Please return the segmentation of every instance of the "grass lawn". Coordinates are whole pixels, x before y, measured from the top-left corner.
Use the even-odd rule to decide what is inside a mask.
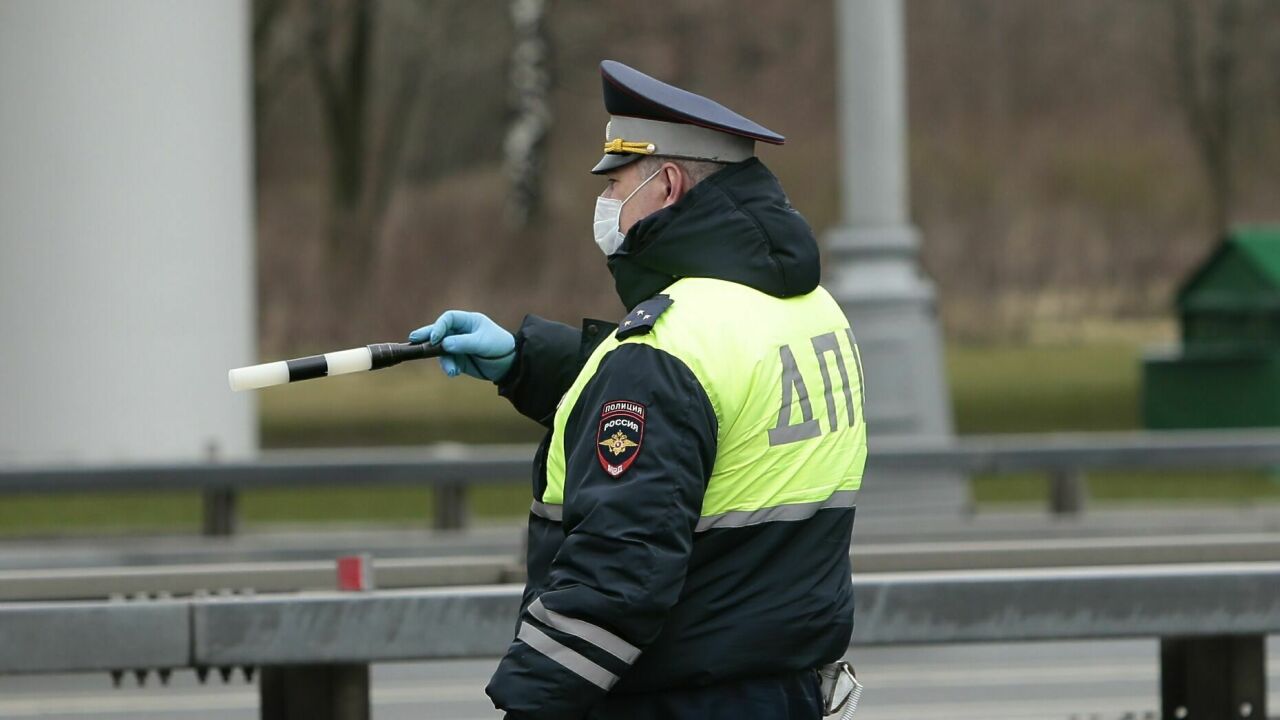
[[[16,537],[119,534],[146,532],[197,533],[201,522],[201,497],[196,491],[169,492],[75,493],[55,496],[39,495],[10,495],[0,505],[0,536]],[[255,525],[316,522],[384,523],[393,525],[427,527],[433,512],[433,497],[428,489],[397,487],[329,487],[310,490],[267,490],[246,492],[239,496],[241,522]],[[529,507],[529,489],[524,486],[485,486],[477,487],[468,494],[472,517],[480,520],[524,517]]]
[[[1280,474],[1242,471],[1209,473],[1101,472],[1087,476],[1090,501],[1094,503],[1117,503],[1158,500],[1164,503],[1201,501],[1206,500],[1218,505],[1241,504],[1280,500]],[[973,495],[977,504],[988,506],[1012,503],[1047,503],[1049,481],[1041,476],[1025,474],[982,475],[973,479]]]
[[[532,442],[541,437],[541,427],[517,415],[488,383],[444,376],[434,362],[403,365],[389,371],[342,376],[315,383],[269,388],[259,393],[263,446],[288,447],[417,444],[444,441],[473,442]],[[1052,347],[949,347],[947,361],[957,432],[964,434],[1127,429],[1138,428],[1139,349],[1133,345],[1100,345]]]
[[[949,347],[947,359],[956,431],[961,434],[1022,433],[1061,431],[1103,431],[1139,428],[1140,347],[1120,344],[1097,345],[1052,347]]]
[[[487,384],[466,378],[448,379],[433,362],[404,365],[389,371],[332,378],[323,382],[267,389],[259,394],[262,439],[265,447],[401,445],[446,441],[473,442],[534,442],[541,436],[541,427],[521,417]],[[1116,343],[1051,347],[950,347],[947,360],[957,431],[963,434],[1134,429],[1138,427],[1139,347]],[[200,499],[196,492],[7,496],[0,505],[0,535],[33,535],[89,532],[190,530],[199,526]],[[249,524],[319,521],[373,521],[404,524],[425,523],[431,514],[431,496],[425,488],[352,488],[252,491],[241,496],[242,519]],[[1167,501],[1206,499],[1227,503],[1280,498],[1280,482],[1274,474],[1241,472],[1205,476],[1158,473],[1099,473],[1089,479],[1092,497],[1099,502],[1157,499]],[[1048,481],[1031,475],[975,477],[973,494],[980,505],[1044,501]],[[471,495],[471,511],[478,517],[519,517],[528,509],[528,489],[522,486],[477,488]]]

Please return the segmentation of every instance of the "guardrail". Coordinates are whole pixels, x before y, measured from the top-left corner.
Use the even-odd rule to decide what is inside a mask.
[[[416,485],[434,488],[434,525],[441,529],[459,529],[467,522],[466,488],[476,484],[528,482],[534,447],[441,445],[411,448],[269,451],[256,461],[192,464],[0,469],[0,492],[37,492],[198,489],[205,493],[204,534],[227,535],[235,531],[235,491],[255,488],[333,485]],[[866,473],[873,483],[876,473],[906,471],[964,475],[1029,471],[1047,474],[1051,478],[1050,511],[1065,514],[1082,512],[1086,501],[1085,474],[1098,469],[1251,469],[1280,467],[1280,432],[1268,431],[1195,431],[1042,435],[970,436],[947,442],[872,441]]]
[[[1280,560],[1280,533],[1229,534],[1223,535],[1177,535],[1118,538],[1052,538],[1032,540],[999,540],[895,543],[854,543],[851,551],[852,566],[860,578],[865,573],[1000,570],[1006,569],[1204,563],[1266,562]],[[334,561],[330,559],[217,562],[182,564],[0,570],[0,602],[59,600],[102,600],[114,597],[174,597],[215,594],[253,589],[257,593],[337,590]],[[525,567],[513,553],[438,557],[370,557],[372,587],[394,589],[500,584],[524,581]]]
[[[245,668],[261,670],[259,689],[263,720],[351,720],[369,718],[369,664],[392,661],[498,657],[510,643],[522,588],[507,585],[490,587],[209,598],[106,603],[0,603],[0,673],[140,672]],[[1160,639],[1161,703],[1166,718],[1266,717],[1265,636],[1280,632],[1280,562],[1249,564],[1175,565],[1075,569],[867,574],[855,576],[856,613],[853,648],[873,645],[1156,637]]]
[[[238,591],[249,588],[259,593],[335,590],[337,585],[334,560],[324,560],[215,563],[176,565],[14,570],[0,570],[0,602],[55,600],[100,600],[112,598],[204,595]],[[455,557],[417,558],[370,558],[373,586],[382,589],[416,588],[500,584],[524,580],[524,566],[512,555],[474,555]],[[1280,557],[1280,536],[1271,543],[1274,557]]]

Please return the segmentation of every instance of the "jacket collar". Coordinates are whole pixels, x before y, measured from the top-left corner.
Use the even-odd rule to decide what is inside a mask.
[[[619,296],[628,311],[682,277],[715,278],[743,284],[776,297],[804,295],[817,287],[821,271],[817,242],[807,221],[791,206],[776,177],[756,157],[730,165],[697,184],[677,202],[640,220],[630,228],[619,251],[607,260]]]

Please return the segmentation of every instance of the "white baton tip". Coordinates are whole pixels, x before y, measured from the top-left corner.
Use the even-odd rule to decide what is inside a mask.
[[[324,355],[327,366],[327,375],[332,376],[370,370],[372,366],[372,356],[370,350],[366,347],[352,349],[327,353]]]
[[[289,383],[289,373],[287,362],[283,361],[275,362],[233,369],[228,372],[229,385],[233,391],[240,391],[250,389],[257,389],[277,385]]]

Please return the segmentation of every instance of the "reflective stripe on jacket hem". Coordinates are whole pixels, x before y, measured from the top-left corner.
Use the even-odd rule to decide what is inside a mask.
[[[856,506],[857,490],[836,491],[827,500],[783,505],[756,510],[731,511],[715,515],[701,517],[694,531],[699,532],[719,528],[745,527],[767,522],[804,520],[812,517],[820,510],[832,508],[847,508]]]
[[[561,522],[563,518],[563,505],[553,504],[549,504],[534,500],[531,505],[530,512],[538,517],[557,522]]]

